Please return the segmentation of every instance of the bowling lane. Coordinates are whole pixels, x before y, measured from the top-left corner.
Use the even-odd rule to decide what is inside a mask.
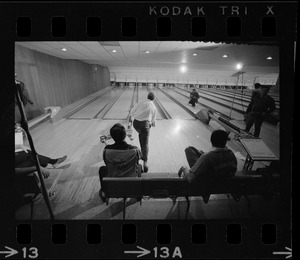
[[[200,88],[199,91],[202,91],[208,93],[214,93],[220,96],[224,97],[228,97],[232,99],[233,95],[234,97],[234,94],[237,100],[241,100],[245,101],[249,103],[251,99],[251,93],[245,93],[245,91],[242,95],[240,91],[233,92],[235,91],[230,92],[220,89],[211,89],[213,88],[208,89],[204,88]]]
[[[102,95],[97,99],[89,104],[85,106],[77,112],[69,117],[69,118],[74,119],[91,119],[102,109],[108,104],[111,100],[119,95],[123,88],[124,87],[114,87],[116,88],[111,88],[111,90],[107,92]]]
[[[242,90],[240,89],[235,90],[233,89],[219,89],[215,91],[222,91],[226,93],[231,93],[232,95],[235,91],[237,93],[235,94],[241,95],[245,95],[251,97],[252,93],[252,90],[248,89],[244,89],[242,93]],[[269,95],[276,101],[274,102],[279,102],[280,100],[279,94],[278,93],[274,93],[272,90],[271,88],[268,94]],[[208,89],[211,90],[211,89],[212,88]]]
[[[230,91],[219,89],[215,89],[211,88],[209,89],[199,89],[199,91],[201,91],[209,93],[214,93],[220,96],[225,97],[225,96],[231,98],[235,95],[235,99],[238,103],[238,100],[245,105],[245,104],[249,104],[249,103],[251,99],[252,91],[249,91],[249,89],[246,93],[245,89],[243,93],[242,94],[240,90],[237,90],[236,92],[233,90],[229,92]],[[272,94],[268,94],[274,99],[277,109],[278,108],[280,107],[280,103],[278,99],[273,97]]]
[[[148,89],[144,86],[138,86],[138,102],[144,101],[147,100],[148,93],[149,93]],[[160,120],[165,119],[165,118],[160,109],[158,107],[157,109],[157,118],[155,119]]]
[[[230,110],[232,109],[223,106],[223,105],[207,100],[203,98],[200,98],[198,104],[196,104],[196,110],[203,108],[204,107],[200,105],[202,104],[206,106],[210,107],[221,113],[226,114],[224,115],[230,116]],[[236,119],[237,120],[243,120],[244,118],[243,114],[234,110],[232,110],[231,113],[231,117]],[[177,88],[173,91],[175,92],[177,91],[187,97],[186,102],[188,102],[189,98],[189,93],[188,93],[184,90],[180,88]]]
[[[148,163],[150,172],[154,178],[156,173],[167,172],[176,173],[181,166],[188,166],[184,150],[189,146],[193,146],[204,151],[208,151],[211,147],[210,137],[213,130],[221,128],[220,126],[210,125],[206,125],[197,120],[170,119],[168,120],[161,120],[156,126],[151,128],[149,140],[149,158]],[[229,141],[228,146],[234,153],[238,152],[244,156],[246,156],[246,152],[242,147],[239,142],[233,141]],[[133,145],[140,147],[137,131],[133,131],[134,140],[129,142]],[[241,170],[244,162],[238,158],[238,169]]]
[[[233,95],[230,97],[226,97],[222,95],[209,92],[209,91],[198,89],[197,92],[199,93],[200,97],[199,101],[204,98],[206,100],[212,101],[213,102],[220,103],[225,106],[231,108],[233,99]],[[237,97],[236,96],[233,104],[233,108],[241,111],[245,111],[247,108],[247,104],[248,106],[249,102],[245,103],[245,101],[243,105],[237,99]],[[190,91],[187,92],[186,90],[185,90],[188,96],[190,92]]]
[[[174,119],[196,119],[192,116],[186,111],[178,105],[175,103],[161,91],[156,87],[149,87],[150,90],[154,92],[157,98],[171,116],[173,120]]]
[[[224,104],[231,106],[233,100],[233,107],[240,110],[244,111],[246,110],[249,103],[249,99],[248,98],[244,99],[237,97],[239,96],[234,96],[234,94],[230,96],[227,96],[221,93],[215,93],[208,91],[199,89],[198,91],[200,95],[206,96],[207,98],[220,100],[222,103],[224,100]]]
[[[103,117],[103,119],[127,119],[129,112],[132,99],[134,92],[135,87],[133,86],[128,86],[125,90],[113,105],[109,110]]]

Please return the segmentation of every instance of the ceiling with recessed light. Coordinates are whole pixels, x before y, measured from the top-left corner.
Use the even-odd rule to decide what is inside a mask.
[[[279,72],[279,50],[278,46],[236,44],[230,44],[207,42],[175,41],[113,41],[101,42],[97,41],[67,42],[51,42],[16,42],[16,44],[27,48],[63,59],[68,59],[79,60],[86,63],[104,66],[109,68],[110,72],[117,81],[151,81],[177,83],[183,82],[196,83],[221,84],[236,84],[237,80],[242,80],[244,85],[252,85],[254,81],[266,84],[276,84]],[[242,65],[243,73],[238,74],[236,66],[240,62]],[[243,75],[242,79],[238,79],[236,75]],[[181,69],[183,64],[186,68],[186,70]],[[66,51],[62,51],[65,47]]]

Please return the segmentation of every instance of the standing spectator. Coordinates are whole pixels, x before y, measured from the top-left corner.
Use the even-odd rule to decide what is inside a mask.
[[[156,122],[157,110],[153,102],[155,98],[155,93],[151,92],[147,95],[148,100],[140,102],[133,107],[130,113],[130,121],[132,121],[132,117],[134,118],[133,125],[133,126],[138,133],[139,135],[139,140],[141,148],[142,154],[142,159],[144,162],[144,172],[148,172],[148,167],[147,160],[148,162],[149,144],[149,140],[150,130],[151,126],[155,127]]]
[[[254,88],[252,91],[252,93],[249,105],[248,106],[246,111],[250,110],[249,109],[249,107],[253,98],[258,97],[262,96],[261,95],[261,84],[259,83],[255,83]],[[244,115],[244,121],[246,121],[247,116],[247,112]]]
[[[15,72],[15,84],[20,86],[20,88],[21,100],[24,106],[26,106],[29,102],[29,104],[33,105],[33,102],[30,100],[29,95],[24,83],[21,81],[17,80],[17,75]]]
[[[210,140],[212,145],[212,149],[208,152],[204,152],[195,148],[190,146],[185,149],[186,157],[190,167],[190,170],[186,167],[181,167],[178,173],[180,177],[186,178],[190,182],[198,181],[200,183],[209,183],[209,182],[219,178],[233,176],[237,170],[237,160],[234,154],[226,145],[228,138],[228,132],[219,129],[212,132]]]
[[[270,114],[274,111],[276,107],[274,99],[270,96],[268,94],[269,90],[268,86],[261,85],[261,95],[257,95],[257,94],[253,96],[249,105],[246,111],[246,127],[245,131],[249,132],[253,124],[254,124],[255,127],[254,134],[255,137],[259,137],[262,124],[266,116]]]
[[[196,89],[192,89],[194,90],[190,93],[190,99],[189,104],[193,105],[191,106],[194,107],[195,107],[195,103],[198,103],[198,100],[200,97],[198,93],[197,91],[196,93]]]
[[[257,96],[261,96],[262,92],[261,91],[261,84],[259,83],[255,83],[254,88],[254,90],[252,92],[251,100]]]
[[[23,104],[24,108],[26,108],[28,104],[33,105],[33,103],[29,97],[29,95],[24,83],[21,81],[17,80],[17,75],[15,72],[15,84],[16,88],[19,92],[21,101]],[[21,118],[21,116],[18,105],[17,106],[16,96],[15,99],[15,122],[18,123],[20,122]]]

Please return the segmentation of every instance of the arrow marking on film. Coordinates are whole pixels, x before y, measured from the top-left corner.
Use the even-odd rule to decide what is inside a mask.
[[[5,246],[6,249],[10,251],[0,251],[0,254],[8,254],[4,256],[6,257],[4,258],[7,258],[12,256],[19,253],[18,252],[18,251],[7,246]]]
[[[284,248],[289,251],[283,252],[273,252],[274,255],[287,255],[285,258],[287,259],[292,257],[292,249],[287,247]]]
[[[138,250],[139,249],[143,251],[124,251],[124,253],[129,254],[140,254],[136,256],[138,257],[137,258],[141,257],[150,253],[150,251],[144,248],[137,246]]]

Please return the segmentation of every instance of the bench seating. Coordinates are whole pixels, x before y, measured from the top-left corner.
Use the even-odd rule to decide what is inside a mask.
[[[177,173],[147,173],[142,174],[142,177],[104,177],[102,181],[102,191],[105,193],[107,206],[109,202],[109,198],[123,198],[123,219],[125,219],[126,201],[127,198],[138,198],[141,203],[141,198],[145,196],[153,198],[172,198],[174,205],[177,197],[185,197],[187,202],[187,207],[185,217],[186,218],[189,210],[190,204],[189,196],[202,196],[205,203],[208,203],[211,194],[230,194],[234,200],[238,202],[243,195],[247,199],[249,208],[250,209],[249,201],[246,195],[260,195],[266,199],[271,199],[275,193],[279,190],[280,180],[279,174],[269,175],[271,174],[258,175],[255,171],[249,172],[240,171],[233,177],[227,178],[217,182],[214,182],[212,186],[197,184],[191,184],[182,178],[178,178]]]

